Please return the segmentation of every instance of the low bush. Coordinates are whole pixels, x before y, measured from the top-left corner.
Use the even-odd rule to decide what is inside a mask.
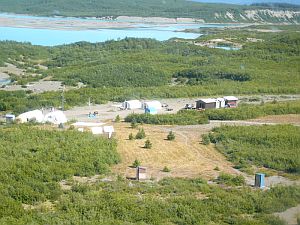
[[[175,135],[171,130],[167,136],[167,140],[171,141],[174,140],[175,140]]]
[[[152,147],[152,144],[150,140],[149,139],[145,141],[145,143],[144,148],[149,149],[153,148]]]
[[[223,173],[216,179],[218,180],[216,180],[218,184],[224,184],[234,186],[240,186],[245,184],[245,178],[241,175],[236,176],[228,174]]]
[[[300,174],[300,127],[289,125],[264,125],[262,126],[223,126],[218,128],[214,128],[213,131],[209,135],[211,142],[216,143],[217,148],[231,161],[240,169],[248,167],[253,164],[259,166],[287,172],[288,173]]]
[[[137,139],[144,139],[146,136],[145,132],[143,128],[139,129],[139,130],[135,137]]]
[[[269,115],[274,115],[295,114],[299,114],[300,112],[300,101],[293,101],[289,102],[280,102],[266,103],[262,105],[244,104],[243,104],[236,108],[230,108],[218,109],[206,110],[205,113],[210,120],[243,120],[256,118]]]
[[[160,114],[156,115],[144,114],[131,114],[125,118],[125,121],[128,122],[136,121],[138,123],[152,124],[165,125],[186,125],[201,124],[205,124],[209,122],[207,116],[202,112],[200,112],[192,110],[188,111],[186,110],[182,110],[175,114]]]

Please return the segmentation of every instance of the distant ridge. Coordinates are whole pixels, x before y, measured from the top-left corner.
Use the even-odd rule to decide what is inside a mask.
[[[292,0],[287,0],[274,4],[262,4],[270,0],[248,0],[244,1],[240,0],[196,0],[199,1],[221,1],[223,4],[200,3],[195,1],[179,0],[121,0],[123,1],[115,0],[53,0],[49,1],[43,0],[9,0],[0,0],[0,12],[4,12],[45,16],[89,17],[106,18],[113,19],[119,16],[159,17],[176,18],[194,18],[207,23],[296,23],[300,23],[300,8],[296,5],[288,5]],[[226,3],[239,3],[251,3],[256,2],[260,5],[250,5],[224,4]],[[300,3],[300,0],[297,0],[292,3]]]
[[[233,4],[244,5],[248,5],[260,3],[284,3],[296,5],[300,5],[300,0],[190,0],[195,2],[210,3],[218,3]]]

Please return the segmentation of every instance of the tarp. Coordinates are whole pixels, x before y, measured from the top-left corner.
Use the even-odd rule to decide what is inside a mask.
[[[44,116],[41,110],[32,110],[34,111],[29,111],[25,113],[21,114],[17,117],[17,121],[18,120],[22,123],[31,122],[29,121],[34,121],[40,123],[44,122]]]
[[[145,113],[148,113],[152,115],[157,114],[157,109],[152,107],[148,108],[146,108],[145,111]]]
[[[49,122],[53,124],[57,124],[57,125],[62,123],[66,123],[68,121],[65,115],[62,111],[56,110],[58,111],[51,112],[45,115],[44,120],[44,122]]]

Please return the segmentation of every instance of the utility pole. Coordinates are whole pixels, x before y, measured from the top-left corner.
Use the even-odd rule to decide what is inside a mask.
[[[64,96],[65,86],[63,86],[61,97],[61,108],[63,112],[64,110],[64,104],[65,100]]]

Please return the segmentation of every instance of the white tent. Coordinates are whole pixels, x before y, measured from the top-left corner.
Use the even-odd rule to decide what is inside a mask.
[[[96,122],[78,122],[71,124],[76,127],[98,127],[103,125],[106,123]]]
[[[224,96],[224,99],[227,101],[238,101],[238,98],[234,96]]]
[[[91,129],[92,133],[96,135],[99,134],[103,134],[103,128],[101,127],[92,127]]]
[[[79,133],[80,132],[84,132],[84,128],[78,128]]]
[[[224,108],[226,104],[225,103],[225,99],[223,98],[217,98],[217,101],[216,108]]]
[[[51,112],[47,114],[46,115],[44,119],[44,122],[49,122],[53,124],[57,124],[66,123],[67,121],[67,119],[64,113],[63,112],[58,110],[58,111]]]
[[[162,104],[158,101],[154,100],[155,101],[150,101],[144,102],[143,107],[144,109],[149,108],[147,109],[151,108],[155,108],[156,110],[160,110],[162,108]]]
[[[105,126],[103,127],[104,133],[108,133],[108,136],[110,139],[114,131],[114,127],[112,126]]]
[[[31,122],[29,121],[34,121],[40,123],[42,123],[44,120],[44,116],[41,110],[32,110],[34,111],[29,111],[25,113],[21,114],[17,117],[17,121],[18,120],[22,123]]]
[[[122,107],[120,108],[125,109],[129,109],[127,110],[134,109],[141,109],[142,107],[142,103],[138,100],[131,100],[129,101],[125,101],[122,103]]]

